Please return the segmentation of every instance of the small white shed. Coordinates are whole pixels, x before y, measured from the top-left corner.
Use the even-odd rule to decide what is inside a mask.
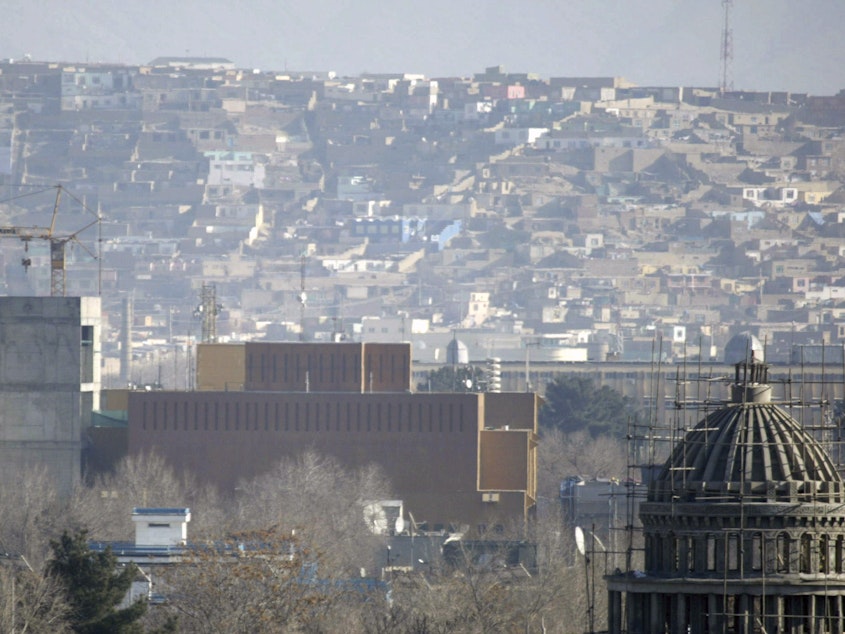
[[[170,546],[185,545],[187,538],[187,523],[191,520],[190,508],[135,508],[132,513],[132,519],[135,525],[135,546]]]

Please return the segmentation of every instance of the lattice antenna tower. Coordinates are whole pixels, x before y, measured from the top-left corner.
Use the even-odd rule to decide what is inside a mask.
[[[730,24],[730,14],[733,4],[733,0],[722,0],[723,13],[724,17],[721,38],[720,63],[720,93],[723,95],[728,91],[733,89],[732,69],[733,55],[733,34]]]
[[[204,343],[213,343],[217,342],[217,331],[216,327],[217,317],[223,305],[218,304],[216,298],[216,286],[213,284],[203,284],[201,290],[201,300],[200,304],[195,311],[195,315],[201,319],[202,328],[201,333],[201,341]]]

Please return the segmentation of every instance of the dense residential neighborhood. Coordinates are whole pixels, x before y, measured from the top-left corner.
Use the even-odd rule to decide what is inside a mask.
[[[159,363],[172,387],[191,386],[188,355],[203,333],[198,311],[203,285],[215,289],[215,341],[286,340],[412,341],[415,363],[444,363],[448,343],[458,335],[473,362],[495,357],[508,361],[648,361],[659,337],[663,359],[716,359],[732,336],[747,330],[766,343],[769,359],[789,361],[797,346],[836,344],[845,338],[842,234],[845,226],[845,96],[723,91],[704,87],[638,86],[619,77],[542,77],[493,66],[468,78],[430,78],[402,73],[338,77],[331,73],[239,69],[224,58],[167,57],[136,66],[6,60],[0,64],[2,227],[50,227],[52,211],[56,236],[68,236],[67,295],[103,295],[105,386],[154,382],[158,378],[131,360]],[[50,261],[48,240],[14,241],[4,234],[2,292],[12,295],[50,294]]]
[[[845,89],[834,95],[736,91],[729,86],[640,86],[621,77],[544,77],[494,66],[467,77],[245,69],[224,58],[184,56],[135,65],[4,59],[0,64],[0,472],[8,485],[0,489],[0,629],[43,631],[127,631],[596,632],[659,633],[845,630],[845,483],[841,478],[845,342]]]

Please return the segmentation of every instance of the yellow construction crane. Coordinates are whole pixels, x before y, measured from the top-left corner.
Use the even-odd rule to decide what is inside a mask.
[[[49,227],[40,227],[0,226],[0,237],[16,238],[24,242],[25,253],[29,252],[29,243],[33,240],[44,240],[50,242],[51,282],[51,296],[64,296],[66,281],[65,258],[65,247],[71,240],[78,244],[96,260],[97,256],[77,238],[80,234],[100,221],[99,215],[94,220],[78,230],[68,235],[57,235],[55,231],[56,221],[64,188],[60,185],[55,185],[56,195],[51,220]],[[22,258],[21,263],[26,271],[32,265],[31,259],[26,255]],[[85,207],[83,203],[70,194],[67,194],[72,198]]]

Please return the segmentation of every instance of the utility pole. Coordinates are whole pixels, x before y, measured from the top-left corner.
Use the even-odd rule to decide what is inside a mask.
[[[300,292],[298,297],[300,304],[300,341],[302,342],[306,341],[305,330],[305,313],[307,298],[305,287],[306,287],[306,274],[307,256],[303,253],[300,260]]]

